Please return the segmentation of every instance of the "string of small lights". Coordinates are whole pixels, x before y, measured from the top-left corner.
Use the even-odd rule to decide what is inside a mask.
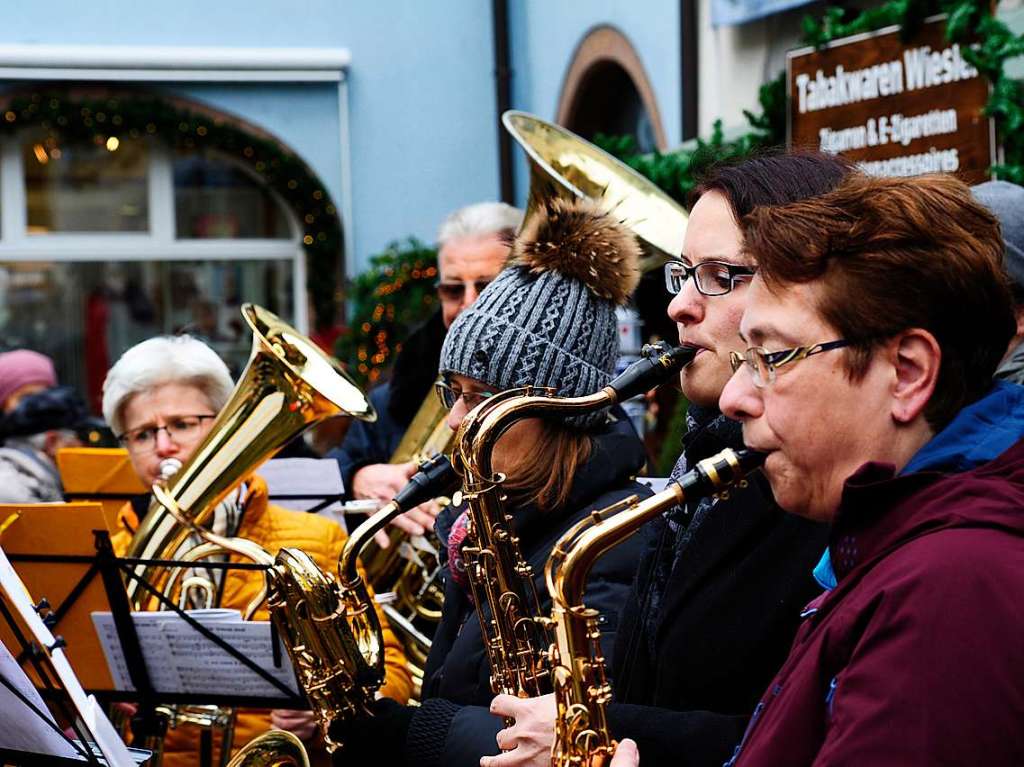
[[[349,286],[348,299],[353,319],[349,333],[339,338],[335,350],[337,357],[348,363],[350,372],[361,384],[372,385],[388,369],[401,349],[401,342],[415,326],[428,318],[439,306],[435,286],[438,275],[436,250],[411,237],[403,242],[392,242],[384,251],[370,258],[370,268],[353,279]]]
[[[307,287],[320,329],[334,324],[341,295],[339,270],[342,250],[341,223],[335,205],[317,176],[301,159],[274,138],[238,121],[202,111],[168,97],[141,90],[49,88],[13,91],[0,102],[0,132],[8,135],[31,128],[40,131],[38,150],[54,152],[57,160],[62,142],[92,142],[114,152],[122,140],[150,136],[176,149],[195,150],[214,149],[242,163],[285,201],[296,215],[302,229],[302,243],[307,259]]]

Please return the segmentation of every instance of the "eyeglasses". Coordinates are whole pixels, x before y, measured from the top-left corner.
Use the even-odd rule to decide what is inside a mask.
[[[473,285],[477,294],[481,293],[491,282],[491,278],[471,281],[439,281],[434,284],[439,295],[442,300],[451,301],[461,301],[465,294],[468,285]]]
[[[742,366],[746,364],[754,385],[761,389],[775,382],[777,368],[806,358],[827,351],[850,346],[852,342],[845,340],[837,340],[808,346],[802,346],[776,352],[769,352],[762,347],[748,347],[745,352],[730,352],[730,362],[734,374]]]
[[[180,416],[172,419],[164,426],[145,427],[125,432],[116,438],[132,453],[145,453],[155,451],[157,442],[157,435],[160,431],[164,431],[170,439],[180,446],[196,441],[201,435],[201,425],[204,420],[217,418],[214,414]]]
[[[706,261],[690,266],[683,262],[673,260],[665,264],[664,271],[666,289],[670,294],[675,295],[681,292],[687,280],[693,277],[698,292],[706,296],[726,295],[736,287],[737,281],[754,275],[755,271],[749,267],[739,266],[720,261]]]
[[[453,409],[460,398],[462,399],[468,409],[471,410],[488,398],[494,396],[494,392],[485,391],[473,392],[467,392],[455,388],[448,383],[442,380],[435,381],[435,390],[443,406],[449,410]]]

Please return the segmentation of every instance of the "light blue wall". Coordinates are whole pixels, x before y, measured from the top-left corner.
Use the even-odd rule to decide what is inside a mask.
[[[679,0],[510,0],[511,43],[513,55],[513,103],[516,108],[532,112],[550,121],[555,118],[564,81],[577,47],[591,29],[600,25],[611,25],[631,42],[641,61],[654,91],[669,148],[681,142],[682,99]],[[516,178],[517,197],[524,198],[528,185],[525,162],[517,147]]]
[[[286,4],[271,0],[149,0],[133,4],[120,0],[50,0],[46,3],[12,2],[5,3],[0,43],[153,45],[231,47],[345,47],[353,54],[349,80],[353,221],[342,222],[354,232],[355,252],[346,259],[350,274],[365,267],[368,257],[392,239],[413,234],[432,242],[439,222],[450,211],[469,202],[494,198],[499,192],[490,4],[481,0],[295,0]],[[240,116],[272,132],[299,153],[322,179],[339,206],[342,186],[337,89],[326,85],[217,85],[188,85],[175,90]]]
[[[0,43],[246,47],[346,47],[352,54],[349,83],[353,221],[342,221],[354,234],[354,252],[346,257],[349,274],[365,269],[369,257],[392,239],[415,235],[432,242],[442,217],[463,204],[496,197],[499,189],[490,2],[483,0],[325,0],[159,0],[131,3],[120,0],[49,0],[45,3],[7,1],[0,30]],[[680,142],[681,102],[678,0],[509,0],[513,66],[513,106],[553,119],[566,73],[577,45],[594,25],[611,24],[634,44],[653,86],[670,147]],[[170,89],[240,116],[279,137],[312,167],[341,208],[342,165],[336,88],[325,84],[188,84]],[[525,169],[517,151],[519,197],[525,195]]]

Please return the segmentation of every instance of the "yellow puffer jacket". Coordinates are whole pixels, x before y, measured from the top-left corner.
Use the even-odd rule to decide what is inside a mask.
[[[244,509],[237,536],[254,541],[273,554],[283,547],[298,548],[308,553],[324,572],[332,573],[347,536],[336,523],[314,514],[291,511],[269,503],[265,480],[253,475],[248,481],[248,489],[243,505]],[[378,610],[384,637],[386,677],[380,693],[403,703],[407,702],[412,690],[412,682],[401,644],[389,628],[385,616]],[[199,727],[183,725],[168,731],[164,744],[163,767],[190,767],[198,763]],[[221,607],[244,610],[262,585],[262,572],[254,570],[230,570],[225,577]],[[235,750],[253,738],[271,728],[269,710],[241,709],[238,714],[234,739]],[[114,550],[122,555],[130,545],[132,531],[138,528],[138,519],[127,504],[118,517],[122,527],[111,536]],[[265,602],[254,616],[254,620],[270,620]],[[233,554],[230,561],[248,561]],[[219,742],[214,753],[215,764],[219,757]],[[322,747],[314,743],[311,752]]]

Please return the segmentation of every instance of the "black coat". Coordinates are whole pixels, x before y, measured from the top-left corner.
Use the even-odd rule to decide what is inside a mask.
[[[785,659],[798,625],[800,610],[821,591],[811,573],[827,544],[827,527],[785,513],[774,503],[766,479],[758,472],[746,488],[733,490],[729,498],[718,502],[694,532],[666,583],[653,641],[645,632],[648,587],[659,548],[675,546],[675,537],[662,517],[647,527],[645,551],[632,589],[622,613],[612,662],[616,702],[609,706],[609,721],[614,737],[637,739],[644,766],[721,765],[731,754],[763,690]],[[691,463],[730,445],[708,431],[691,435],[685,450]]]
[[[346,759],[366,757],[381,765],[408,764],[417,767],[477,767],[481,755],[498,753],[494,737],[503,724],[487,710],[493,695],[490,686],[490,666],[484,649],[478,617],[464,590],[446,574],[444,614],[435,635],[425,670],[422,705],[417,708],[401,707],[387,701],[378,705],[378,716],[347,729],[344,734],[351,747],[338,764],[350,764]],[[550,602],[543,581],[543,568],[557,539],[572,525],[593,511],[635,494],[645,498],[651,491],[631,479],[645,462],[644,448],[627,420],[618,420],[594,436],[592,455],[575,475],[566,514],[557,511],[544,514],[529,508],[518,509],[513,515],[523,555],[532,567],[542,611],[550,612]],[[602,637],[605,653],[610,653],[620,607],[629,592],[642,544],[635,536],[598,560],[590,574],[585,600],[605,616]],[[443,543],[460,509],[450,509],[438,518],[437,532]]]
[[[325,457],[336,459],[339,464],[346,494],[351,498],[352,479],[355,472],[367,465],[389,462],[405,432],[426,396],[430,396],[433,384],[437,377],[440,354],[445,332],[440,310],[411,332],[397,358],[389,380],[370,391],[369,398],[379,417],[372,423],[353,420],[341,445],[329,451]]]

